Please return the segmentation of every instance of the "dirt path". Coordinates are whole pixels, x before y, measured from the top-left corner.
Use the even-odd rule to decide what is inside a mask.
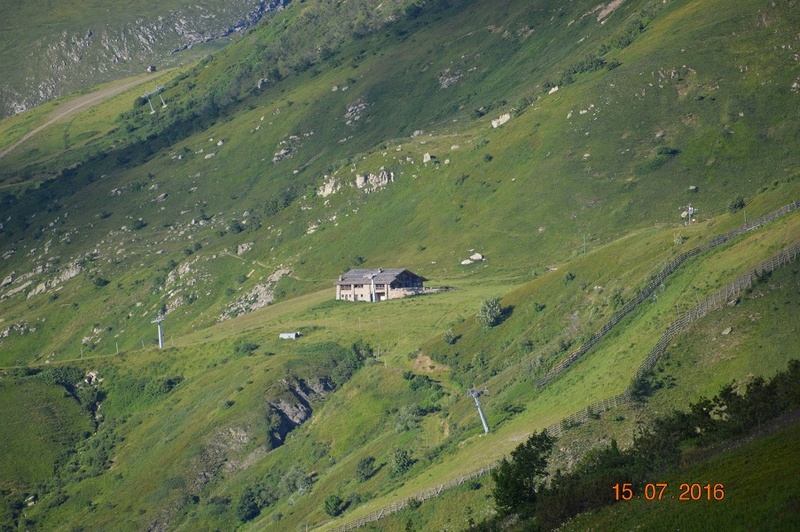
[[[46,123],[36,128],[25,135],[19,140],[8,148],[0,152],[0,160],[21,144],[39,132],[56,122],[70,115],[82,110],[86,109],[147,81],[152,81],[151,77],[145,77],[130,81],[121,85],[115,86],[84,95],[61,105],[52,112]]]

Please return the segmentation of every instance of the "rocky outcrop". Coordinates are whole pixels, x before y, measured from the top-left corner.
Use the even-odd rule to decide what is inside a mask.
[[[283,277],[291,274],[291,270],[280,267],[270,275],[265,283],[261,283],[257,285],[246,294],[240,297],[228,305],[227,309],[218,319],[218,321],[223,321],[239,315],[251,312],[259,309],[272,303],[274,296],[274,288],[276,283]]]
[[[325,175],[325,181],[317,190],[317,195],[324,197],[334,194],[340,190],[341,185],[334,176]]]
[[[491,123],[493,128],[497,128],[506,123],[510,120],[511,116],[510,113],[506,113],[497,118],[498,119],[493,119]]]
[[[371,173],[367,175],[359,174],[356,175],[356,180],[355,184],[358,189],[365,189],[366,192],[371,192],[383,187],[389,183],[394,181],[394,172],[387,172],[382,166],[378,174]]]
[[[312,405],[326,398],[333,389],[333,384],[324,378],[319,378],[309,382],[304,380],[286,379],[279,381],[281,391],[268,400],[267,417],[270,425],[268,430],[273,448],[283,444],[288,433],[310,419],[313,411]]]
[[[72,30],[81,21],[68,19],[54,23],[53,31],[35,40],[26,40],[22,29],[15,30],[8,36],[16,45],[17,57],[10,56],[10,70],[0,83],[0,117],[21,112],[68,93],[106,81],[144,71],[146,65],[157,63],[174,53],[245,30],[254,25],[268,12],[282,10],[291,0],[239,0],[215,5],[184,4],[181,8],[170,11],[155,3],[134,15],[121,14],[112,25],[85,29],[79,32]]]

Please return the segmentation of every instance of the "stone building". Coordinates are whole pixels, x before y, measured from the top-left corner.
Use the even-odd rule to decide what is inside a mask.
[[[348,301],[364,301],[375,302],[387,299],[394,299],[419,294],[425,291],[423,284],[426,279],[413,273],[406,269],[353,269],[344,274],[335,282],[336,288],[336,299]]]

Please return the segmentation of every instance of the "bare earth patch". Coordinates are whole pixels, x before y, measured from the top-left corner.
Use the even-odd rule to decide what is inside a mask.
[[[424,373],[433,373],[445,371],[449,368],[445,365],[436,363],[427,355],[420,354],[412,363],[412,366],[415,372]]]
[[[624,0],[614,0],[603,8],[598,15],[597,20],[598,22],[603,20],[606,17],[624,2]]]

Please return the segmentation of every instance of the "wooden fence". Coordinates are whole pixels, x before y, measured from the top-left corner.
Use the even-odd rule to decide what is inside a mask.
[[[343,532],[359,528],[402,510],[407,507],[412,500],[421,503],[438,496],[443,492],[485,475],[497,466],[499,462],[494,462],[473,471],[432,488],[422,491],[401,501],[392,503],[380,509],[370,513],[355,520],[331,529],[336,532]]]
[[[758,228],[778,218],[796,210],[800,207],[800,199],[732,231],[719,236],[702,245],[692,249],[680,255],[664,267],[661,272],[655,275],[634,299],[630,300],[605,323],[601,329],[593,334],[589,340],[556,364],[544,375],[533,381],[536,387],[542,387],[565,371],[571,365],[585,354],[626,316],[643,302],[648,299],[670,274],[674,272],[681,264],[690,258],[723,244],[747,232]]]
[[[675,336],[687,329],[690,324],[704,316],[712,310],[720,309],[730,304],[744,291],[753,285],[756,280],[800,256],[800,243],[796,243],[768,260],[760,264],[753,270],[741,276],[731,283],[706,298],[690,310],[683,314],[669,326],[640,366],[635,375],[634,380],[643,376],[654,368],[659,359]]]

